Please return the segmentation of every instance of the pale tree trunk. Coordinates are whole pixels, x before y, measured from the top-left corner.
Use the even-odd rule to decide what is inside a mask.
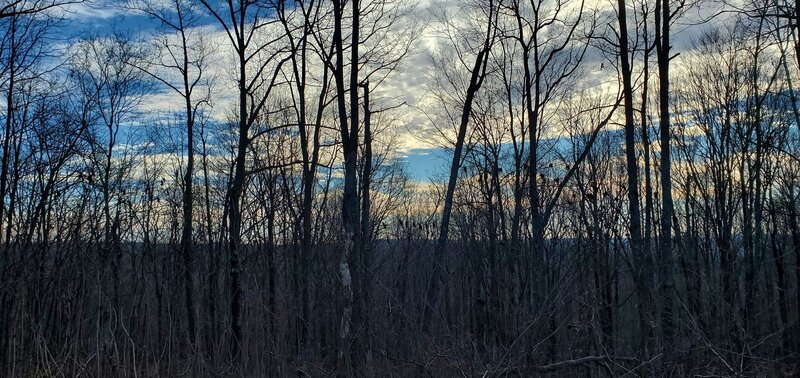
[[[353,257],[358,255],[359,243],[359,207],[357,181],[358,123],[358,97],[357,88],[358,82],[359,4],[357,0],[352,1],[351,66],[349,87],[350,93],[350,113],[349,128],[345,97],[347,93],[344,80],[344,49],[342,24],[344,8],[341,0],[334,0],[334,39],[336,59],[334,70],[334,78],[336,82],[336,88],[338,111],[345,166],[343,199],[342,208],[344,245],[339,258],[339,274],[342,287],[342,310],[339,329],[337,357],[337,376],[349,376],[352,372],[350,349],[354,294],[353,293],[351,266]]]

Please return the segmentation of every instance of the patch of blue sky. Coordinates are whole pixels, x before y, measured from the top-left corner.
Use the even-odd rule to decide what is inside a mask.
[[[402,156],[401,160],[406,166],[411,179],[420,182],[426,182],[433,178],[442,174],[449,169],[451,154],[449,150],[442,148],[415,148],[409,150]]]
[[[437,147],[430,148],[416,148],[406,151],[401,159],[405,164],[412,180],[419,182],[439,181],[446,180],[452,160],[452,149]],[[571,159],[570,155],[573,151],[573,141],[566,137],[560,138],[547,138],[539,141],[539,164],[542,165],[549,161],[554,162],[560,161],[562,155],[567,155],[567,160]],[[513,147],[511,143],[503,143],[499,148],[501,163],[501,169],[507,173],[513,171]],[[614,153],[622,153],[623,134],[621,129],[609,129],[601,131],[598,141],[606,137],[619,142],[619,146]],[[482,146],[476,145],[471,147],[471,153],[477,153]],[[527,144],[523,153],[523,165],[527,160]],[[557,171],[564,168],[559,166],[551,167],[547,163],[548,169]],[[581,151],[583,141],[578,141],[577,149]],[[601,144],[596,141],[596,145]]]

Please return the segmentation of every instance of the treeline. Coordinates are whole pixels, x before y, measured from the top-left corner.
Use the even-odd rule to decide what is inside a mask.
[[[796,374],[800,340],[800,113],[795,83],[800,71],[799,13],[793,2],[759,1],[743,5],[664,0],[621,0],[609,5],[573,0],[491,0],[412,4],[402,0],[174,0],[133,0],[114,4],[118,11],[154,27],[137,34],[119,32],[63,39],[72,1],[13,0],[0,5],[2,122],[0,185],[0,376],[616,376],[763,375]],[[410,133],[446,154],[446,167],[431,182],[414,181],[403,159]]]

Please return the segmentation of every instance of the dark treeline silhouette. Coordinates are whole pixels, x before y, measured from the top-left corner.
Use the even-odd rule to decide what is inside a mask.
[[[1,132],[0,189],[0,376],[478,376],[735,376],[797,374],[800,349],[800,103],[795,85],[800,74],[799,8],[789,2],[760,0],[741,6],[680,0],[623,0],[599,4],[576,0],[471,0],[415,4],[402,0],[135,0],[114,2],[115,10],[152,26],[139,34],[118,32],[62,39],[75,6],[93,6],[70,1],[6,0],[0,7]],[[446,155],[444,167],[430,181],[415,180],[405,162],[404,151],[419,142]]]

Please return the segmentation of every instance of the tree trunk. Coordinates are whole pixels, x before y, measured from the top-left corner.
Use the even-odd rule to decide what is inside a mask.
[[[339,258],[339,273],[342,286],[342,314],[340,319],[337,358],[337,376],[350,376],[352,370],[350,353],[354,291],[352,281],[351,259],[358,256],[358,250],[360,246],[359,231],[359,205],[357,187],[358,118],[358,92],[357,94],[359,56],[358,52],[359,36],[359,4],[357,0],[352,1],[351,65],[350,78],[350,124],[349,128],[345,98],[347,91],[344,82],[344,54],[342,22],[344,8],[341,0],[334,0],[334,41],[336,53],[336,62],[334,70],[334,76],[336,83],[338,111],[345,165],[343,201],[342,208],[344,245]]]
[[[184,284],[189,342],[194,346],[197,342],[198,336],[196,326],[194,307],[194,293],[192,244],[193,228],[193,190],[194,168],[194,111],[191,100],[190,85],[188,74],[188,58],[187,43],[181,30],[183,41],[183,77],[186,120],[187,144],[187,162],[186,171],[183,179],[184,183],[183,204],[183,225],[181,239],[181,246],[183,261]]]
[[[673,301],[674,289],[672,245],[672,231],[673,207],[671,173],[671,157],[670,144],[671,140],[669,98],[670,30],[671,14],[669,0],[658,0],[656,8],[656,30],[659,82],[660,144],[661,142],[660,171],[662,207],[660,231],[659,274],[659,291],[661,295],[661,327],[664,350],[664,359],[668,364],[672,358],[674,327]]]
[[[492,37],[494,4],[493,0],[489,0],[489,17],[485,38],[481,49],[477,54],[471,72],[471,76],[464,102],[456,138],[456,143],[450,169],[449,177],[444,200],[438,237],[434,249],[434,263],[432,277],[428,286],[426,302],[423,310],[422,325],[425,330],[430,330],[433,314],[438,311],[440,291],[444,270],[444,256],[447,245],[453,198],[461,162],[466,135],[474,99],[485,78],[489,52],[492,44]]]
[[[363,304],[362,319],[362,325],[364,336],[362,341],[367,367],[371,363],[372,345],[370,326],[370,312],[371,308],[370,295],[370,287],[372,276],[371,266],[372,256],[371,221],[370,223],[371,199],[370,193],[372,178],[372,161],[373,157],[372,144],[371,117],[369,98],[370,90],[368,81],[360,86],[364,89],[363,109],[364,113],[364,160],[361,178],[362,182],[361,227],[361,238],[362,244],[361,249],[362,259],[361,296],[360,300]]]
[[[241,297],[239,257],[239,250],[241,246],[241,198],[244,187],[247,147],[249,143],[248,130],[247,96],[246,81],[246,63],[244,49],[238,48],[239,70],[239,109],[238,144],[234,168],[234,172],[228,195],[228,210],[229,224],[228,234],[229,270],[229,281],[231,299],[230,303],[231,329],[231,354],[234,359],[239,356],[242,333],[240,316],[241,308]],[[240,47],[244,45],[244,40],[240,37],[238,42]]]

